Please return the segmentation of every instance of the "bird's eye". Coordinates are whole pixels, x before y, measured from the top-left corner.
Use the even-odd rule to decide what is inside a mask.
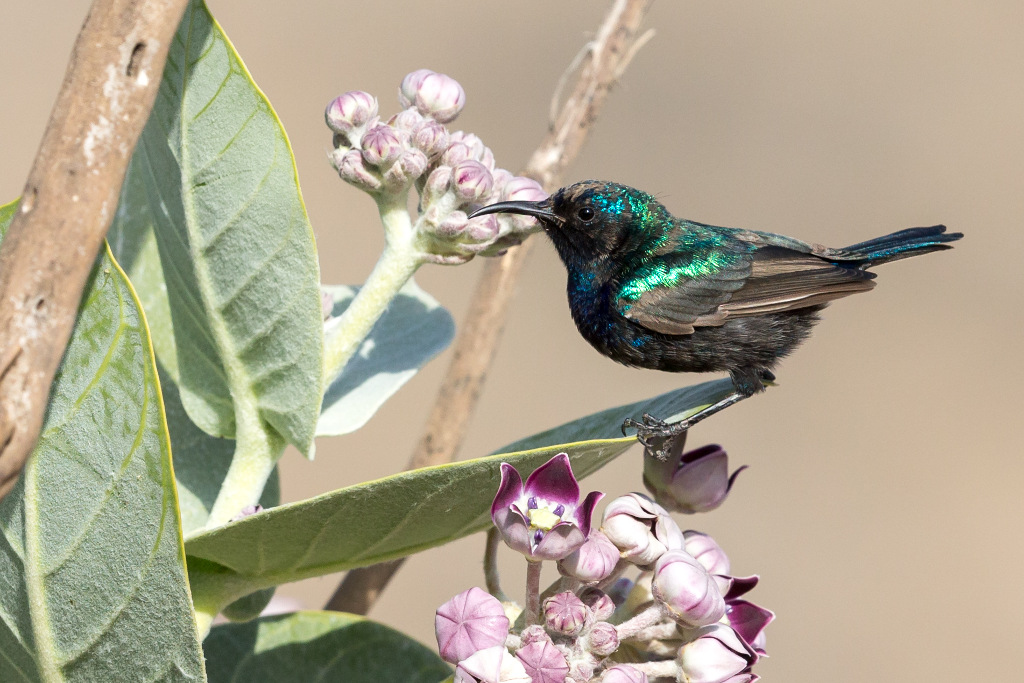
[[[579,209],[577,213],[578,218],[582,221],[587,221],[592,220],[595,214],[594,210],[590,207],[584,207]]]

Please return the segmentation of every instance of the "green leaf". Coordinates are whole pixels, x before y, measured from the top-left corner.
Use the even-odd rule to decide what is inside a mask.
[[[236,409],[253,413],[305,453],[310,453],[321,400],[323,338],[318,267],[313,236],[300,195],[291,149],[279,120],[203,3],[195,0],[188,7],[171,46],[158,97],[135,154],[133,169],[142,174],[169,300],[182,402],[193,421],[210,435],[234,438]],[[174,377],[174,362],[164,361]]]
[[[304,611],[286,615],[267,617],[244,624],[230,624],[214,627],[204,644],[210,682],[279,683],[283,681],[342,681],[346,683],[435,683],[451,675],[451,668],[431,650],[395,630],[355,615],[333,612]]]
[[[182,403],[178,386],[177,355],[166,288],[138,157],[131,161],[121,193],[118,208],[107,237],[112,253],[127,274],[142,303],[159,362],[158,367],[172,449],[183,531],[187,535],[204,527],[231,462],[236,441],[211,436],[197,427],[188,416]],[[279,481],[276,468],[259,502],[267,509],[280,503]]]
[[[205,680],[203,661],[190,600],[168,438],[152,349],[140,307],[124,274],[106,250],[100,255],[85,292],[77,323],[51,391],[51,400],[40,439],[16,487],[0,504],[0,681],[47,681],[180,680]]]
[[[652,399],[589,416],[517,443],[530,445],[530,450],[517,450],[483,458],[406,472],[352,486],[296,503],[285,505],[191,537],[185,544],[194,594],[208,607],[220,608],[240,596],[269,586],[389,560],[434,547],[486,528],[490,523],[489,509],[500,480],[500,463],[509,462],[525,477],[557,453],[568,452],[575,474],[581,478],[591,474],[636,443],[635,438],[609,438],[561,443],[566,434],[576,439],[583,433],[604,436],[619,430],[624,417],[638,418],[644,413],[694,412],[731,392],[731,382],[724,380],[676,391]]]
[[[454,335],[454,323],[449,313],[411,279],[399,293],[340,375],[328,388],[324,396],[321,416],[317,425],[317,436],[332,436],[350,433],[362,427],[388,398],[401,388],[422,366],[447,347]],[[326,286],[325,290],[334,296],[333,318],[325,325],[325,334],[328,338],[336,330],[339,317],[351,302],[359,288],[346,286]]]
[[[107,240],[114,257],[127,274],[143,306],[157,358],[165,376],[177,383],[179,379],[176,347],[167,290],[153,227],[153,216],[143,180],[141,154],[136,154],[130,161],[122,187],[118,207],[107,236]]]

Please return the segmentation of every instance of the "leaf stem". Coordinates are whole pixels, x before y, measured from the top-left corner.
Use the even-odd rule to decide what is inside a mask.
[[[415,248],[412,222],[405,203],[407,195],[383,198],[378,203],[387,241],[386,246],[372,272],[351,303],[336,323],[337,332],[325,340],[324,366],[325,370],[324,387],[328,386],[336,379],[405,283],[409,280],[423,262],[422,254]]]
[[[250,406],[236,396],[236,447],[231,463],[209,517],[205,528],[213,528],[227,523],[245,507],[258,501],[270,476],[286,445],[285,440],[260,418],[255,403]]]

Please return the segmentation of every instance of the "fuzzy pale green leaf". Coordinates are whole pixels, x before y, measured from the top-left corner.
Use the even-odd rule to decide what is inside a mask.
[[[183,404],[194,423],[213,436],[234,438],[236,407],[256,411],[262,420],[305,453],[310,451],[321,400],[322,326],[318,267],[313,236],[300,195],[290,146],[279,120],[203,3],[195,0],[188,7],[171,46],[156,104],[138,145],[132,167],[142,178],[164,276],[177,359],[163,362],[178,383]]]
[[[210,683],[228,683],[239,681],[250,683],[279,683],[283,681],[343,681],[347,683],[437,683],[452,673],[450,667],[431,650],[397,631],[359,616],[335,612],[306,611],[285,615],[266,617],[243,624],[228,624],[214,627],[204,643]]]
[[[317,429],[317,436],[345,435],[362,427],[388,398],[400,389],[422,366],[448,346],[454,334],[454,323],[449,313],[411,279],[402,289],[339,376],[326,390]],[[334,297],[333,316],[325,325],[325,337],[336,333],[339,318],[351,302],[359,288],[347,286],[326,286],[325,290]]]
[[[636,443],[634,438],[606,438],[619,429],[625,417],[639,418],[643,412],[665,415],[693,412],[730,393],[731,385],[727,380],[707,383],[589,416],[518,443],[530,443],[530,450],[507,451],[483,458],[400,473],[266,511],[190,538],[186,544],[193,590],[209,606],[221,607],[239,596],[264,587],[384,561],[434,547],[486,528],[490,522],[489,509],[500,480],[500,463],[509,462],[525,477],[555,454],[567,451],[578,478],[591,474]],[[605,438],[562,442],[566,436],[581,440],[587,433]]]
[[[155,361],[142,315],[128,281],[106,251],[100,255],[86,289],[76,325],[52,389],[51,400],[40,439],[16,487],[0,503],[0,681],[93,681],[136,680],[193,681],[204,679],[203,661],[190,601],[167,432],[161,404]]]

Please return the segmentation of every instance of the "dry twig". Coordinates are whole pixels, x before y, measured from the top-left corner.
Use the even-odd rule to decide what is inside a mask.
[[[0,499],[11,489],[37,440],[48,401],[50,386],[71,334],[84,286],[116,208],[126,168],[157,93],[170,44],[188,0],[96,0],[76,41],[60,91],[16,213],[0,250]]]
[[[532,242],[527,242],[502,257],[488,261],[474,293],[469,313],[456,340],[453,357],[432,410],[426,430],[408,464],[407,470],[453,461],[462,442],[500,338],[512,292]],[[608,13],[596,36],[573,61],[567,72],[580,71],[575,87],[562,106],[549,133],[535,151],[521,174],[535,178],[550,192],[557,188],[565,168],[575,159],[612,88],[640,46],[650,38],[650,32],[638,37],[639,26],[652,0],[617,0]],[[366,614],[405,559],[398,559],[349,572],[327,605],[326,609]],[[556,101],[564,84],[564,77],[555,94]]]

